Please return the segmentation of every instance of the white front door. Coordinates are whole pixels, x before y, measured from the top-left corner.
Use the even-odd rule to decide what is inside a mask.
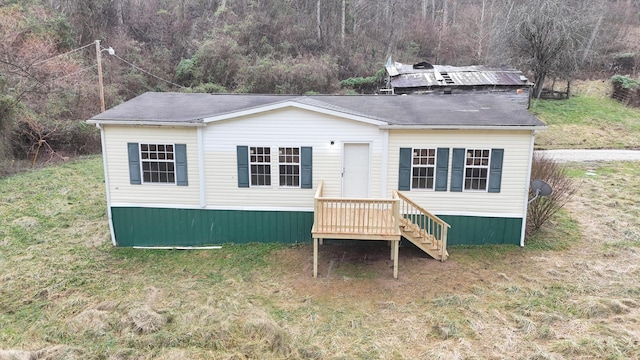
[[[369,144],[365,143],[345,143],[343,150],[342,194],[343,197],[352,198],[366,198],[369,194],[369,173],[370,157]]]

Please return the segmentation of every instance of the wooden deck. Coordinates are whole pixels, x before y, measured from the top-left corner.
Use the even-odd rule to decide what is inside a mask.
[[[314,224],[312,230],[314,245],[314,269],[313,276],[317,278],[318,246],[325,238],[349,240],[383,240],[391,242],[391,258],[394,262],[394,278],[397,278],[398,268],[398,251],[401,234],[398,216],[398,200],[390,199],[365,199],[327,198],[322,196],[323,188],[323,181],[319,182],[314,201]]]
[[[318,246],[325,239],[362,240],[380,240],[389,241],[391,245],[391,253],[390,257],[394,262],[393,277],[398,278],[398,252],[400,240],[403,236],[433,257],[444,261],[448,255],[446,251],[446,238],[449,225],[420,207],[405,196],[395,192],[393,199],[371,199],[333,198],[323,197],[323,180],[318,185],[314,200],[314,222],[312,230],[312,235],[314,243],[314,261],[313,276],[317,278],[318,264]]]

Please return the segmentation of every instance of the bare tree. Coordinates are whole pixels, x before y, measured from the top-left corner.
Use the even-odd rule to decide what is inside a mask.
[[[341,46],[343,46],[343,48],[345,44],[346,28],[346,0],[342,0],[341,13]]]
[[[317,38],[317,42],[322,45],[322,33],[321,12],[321,0],[317,0],[316,5],[316,18]]]
[[[580,63],[579,59],[584,56],[586,47],[592,47],[598,36],[598,6],[601,2],[594,0],[590,1],[566,0],[531,0],[516,7],[510,23],[509,43],[514,56],[521,64],[533,72],[534,76],[534,93],[536,97],[540,96],[547,77],[570,79],[579,67]]]

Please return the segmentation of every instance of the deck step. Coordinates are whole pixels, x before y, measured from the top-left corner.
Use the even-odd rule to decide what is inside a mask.
[[[441,251],[441,241],[436,239],[431,235],[427,233],[428,237],[425,238],[424,234],[416,233],[412,231],[408,231],[404,230],[402,234],[407,240],[411,242],[423,251],[432,257],[437,260],[442,260]],[[445,259],[449,255],[445,254]],[[426,233],[423,229],[422,232]],[[427,239],[432,239],[431,241]]]
[[[442,241],[432,234],[426,229],[421,228],[418,224],[413,223],[411,218],[407,217],[400,217],[398,222],[399,224],[400,231],[403,237],[415,245],[420,249],[432,257],[437,260],[442,260],[448,258],[448,254],[445,249],[444,257],[442,253]]]

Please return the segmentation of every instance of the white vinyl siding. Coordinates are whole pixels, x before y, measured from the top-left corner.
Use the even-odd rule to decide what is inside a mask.
[[[104,125],[107,169],[109,178],[110,196],[112,205],[141,205],[194,206],[199,204],[199,194],[197,138],[195,128]],[[139,185],[130,185],[127,144],[131,142],[136,142],[142,144],[186,144],[189,186],[167,186],[163,184],[154,184],[150,183]]]
[[[391,196],[392,191],[398,187],[399,149],[407,147],[420,148],[448,148],[450,152],[447,191],[411,191],[407,193],[410,198],[431,212],[442,214],[466,214],[470,215],[503,214],[507,216],[522,215],[527,184],[531,131],[485,130],[480,131],[448,130],[390,130],[387,181],[387,196]],[[504,149],[501,189],[499,193],[490,193],[486,191],[477,191],[467,190],[460,192],[454,192],[450,191],[452,152],[453,148],[474,149]]]
[[[313,198],[318,182],[324,179],[324,196],[341,197],[342,144],[347,143],[371,143],[371,170],[370,193],[372,197],[381,197],[383,131],[374,125],[295,108],[284,108],[234,119],[208,123],[204,131],[206,182],[206,203],[208,208],[259,209],[298,209],[313,210]],[[269,146],[273,149],[308,146],[313,148],[313,189],[303,189],[299,187],[279,186],[248,188],[239,188],[237,182],[237,167],[236,148],[238,146]],[[279,178],[275,177],[273,185],[279,184]],[[277,166],[279,162],[272,159],[272,166]]]

